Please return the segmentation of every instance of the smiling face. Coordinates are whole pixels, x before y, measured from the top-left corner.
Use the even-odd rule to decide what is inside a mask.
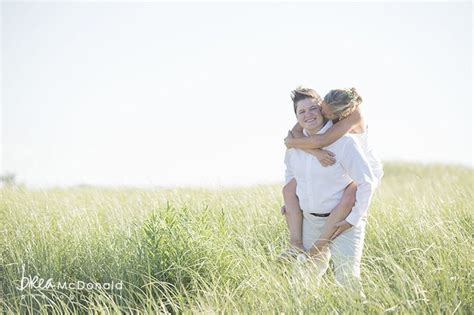
[[[303,128],[308,130],[311,133],[315,133],[321,129],[324,123],[324,119],[321,113],[320,106],[318,106],[314,100],[315,99],[307,98],[302,100],[301,100],[296,103],[296,115],[298,122]]]

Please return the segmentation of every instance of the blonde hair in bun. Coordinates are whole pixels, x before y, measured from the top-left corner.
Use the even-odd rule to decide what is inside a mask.
[[[332,90],[324,96],[324,101],[332,110],[334,115],[340,119],[345,118],[355,111],[358,106],[363,102],[362,98],[357,92],[356,88],[352,87],[353,88],[339,89]]]

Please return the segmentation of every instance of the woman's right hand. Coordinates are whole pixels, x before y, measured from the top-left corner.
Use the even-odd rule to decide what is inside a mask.
[[[336,161],[335,156],[335,154],[330,151],[321,149],[307,149],[306,152],[311,154],[315,156],[317,158],[321,165],[325,167],[334,165]]]

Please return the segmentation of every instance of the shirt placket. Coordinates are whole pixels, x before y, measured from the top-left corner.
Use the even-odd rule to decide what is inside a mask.
[[[305,171],[307,186],[307,195],[309,198],[309,203],[310,211],[314,211],[314,203],[313,186],[311,170],[311,157],[309,154],[306,159],[306,167]]]

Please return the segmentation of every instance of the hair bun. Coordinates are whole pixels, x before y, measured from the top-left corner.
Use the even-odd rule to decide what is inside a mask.
[[[351,97],[352,101],[356,102],[359,106],[360,103],[362,103],[362,98],[357,91],[355,87],[352,87],[348,90],[350,91],[349,93]]]

